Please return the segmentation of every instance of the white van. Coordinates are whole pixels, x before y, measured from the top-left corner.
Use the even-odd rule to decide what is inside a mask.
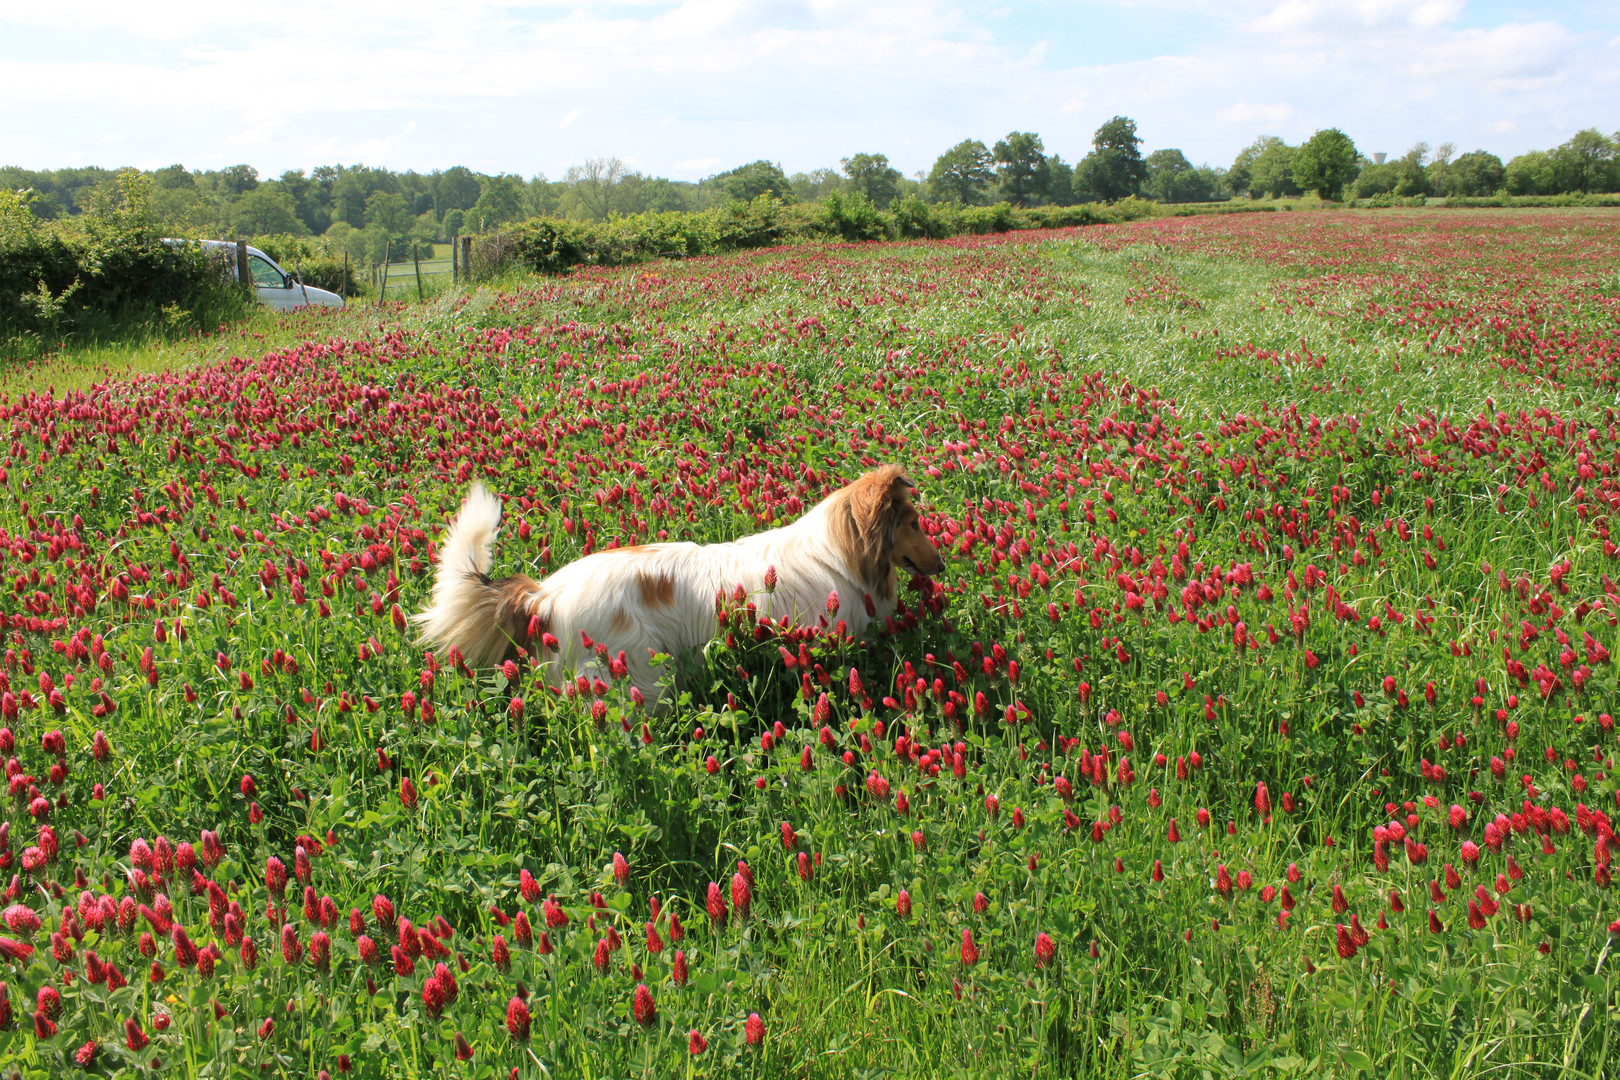
[[[266,254],[250,245],[247,249],[248,267],[259,301],[279,311],[312,306],[342,308],[346,305],[343,297],[329,291],[302,284],[295,275],[286,272]],[[205,240],[200,242],[206,252],[219,261],[230,278],[237,279],[236,244],[230,241]],[[183,243],[187,241],[165,241],[172,243]]]

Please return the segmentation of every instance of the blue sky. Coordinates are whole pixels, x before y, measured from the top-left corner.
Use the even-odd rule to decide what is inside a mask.
[[[217,167],[246,161],[265,175],[337,161],[426,170],[454,165],[553,177],[589,157],[613,155],[649,173],[691,180],[763,156],[793,172],[831,165],[855,152],[883,152],[907,174],[929,169],[936,155],[965,137],[991,142],[1012,130],[1037,131],[1048,149],[1072,161],[1086,153],[1093,130],[1117,112],[1135,118],[1146,148],[1179,147],[1194,161],[1223,165],[1259,134],[1300,141],[1322,126],[1344,129],[1364,152],[1400,153],[1419,140],[1511,155],[1556,144],[1583,127],[1620,131],[1620,5],[1576,0],[1555,4],[1505,0],[1113,0],[977,3],[946,0],[692,0],[638,4],[282,0],[169,0],[153,5],[84,0],[58,5],[0,5],[0,164]]]

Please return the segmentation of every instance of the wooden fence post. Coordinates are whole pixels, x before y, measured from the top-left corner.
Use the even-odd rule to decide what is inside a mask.
[[[468,234],[459,238],[462,246],[462,275],[464,283],[471,283],[472,279],[471,263],[472,237]]]
[[[247,241],[239,238],[236,242],[236,262],[239,284],[249,295],[253,295],[254,285],[249,269],[247,247]]]
[[[452,234],[450,243],[452,263],[452,285],[459,281],[458,271],[459,243],[459,237]]]
[[[413,241],[412,249],[413,263],[415,271],[416,281],[418,288],[419,303],[424,300],[422,279],[418,253]]]

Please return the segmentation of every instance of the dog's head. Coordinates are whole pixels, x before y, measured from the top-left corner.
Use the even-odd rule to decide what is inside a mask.
[[[901,568],[926,577],[944,571],[944,561],[921,527],[918,513],[911,503],[911,492],[916,489],[898,465],[885,465],[858,478],[839,492],[846,504],[836,517],[842,518],[846,556],[865,580],[889,589],[891,572]]]

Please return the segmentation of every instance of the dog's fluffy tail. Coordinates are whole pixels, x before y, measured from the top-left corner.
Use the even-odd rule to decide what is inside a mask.
[[[473,484],[441,543],[430,607],[410,617],[419,626],[421,640],[448,648],[454,645],[470,666],[481,666],[498,663],[514,643],[526,642],[528,617],[525,606],[536,583],[520,574],[493,582],[489,576],[492,547],[501,518],[501,502],[478,482]]]

